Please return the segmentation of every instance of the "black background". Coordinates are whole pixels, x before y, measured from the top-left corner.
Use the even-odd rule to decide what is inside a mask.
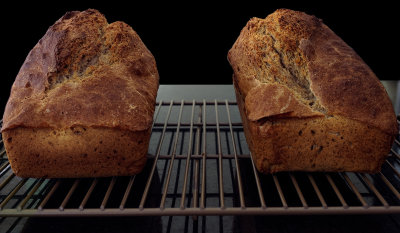
[[[1,80],[0,110],[2,111],[7,100],[12,83],[28,53],[45,33],[48,27],[68,11],[95,8],[104,14],[109,22],[124,21],[133,27],[156,58],[161,84],[230,84],[232,71],[226,58],[228,51],[233,44],[248,20],[252,17],[264,18],[278,8],[288,8],[312,14],[320,18],[358,53],[372,69],[380,79],[399,80],[398,69],[399,40],[397,35],[399,19],[396,8],[392,5],[379,1],[357,5],[349,5],[350,1],[345,2],[333,1],[321,1],[314,3],[299,1],[292,3],[281,1],[272,1],[231,3],[219,4],[216,0],[212,3],[173,3],[163,4],[151,2],[145,4],[133,1],[129,4],[115,1],[107,1],[107,3],[75,3],[58,1],[53,4],[47,4],[36,2],[31,4],[17,3],[12,6],[2,7],[1,22],[2,52],[3,58]]]

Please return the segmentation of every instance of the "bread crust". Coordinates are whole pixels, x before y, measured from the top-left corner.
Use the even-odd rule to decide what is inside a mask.
[[[143,131],[134,131],[100,127],[88,127],[76,126],[66,129],[42,128],[34,128],[18,127],[11,130],[7,130],[3,132],[3,138],[6,140],[5,147],[13,172],[18,176],[22,177],[53,178],[92,177],[125,176],[136,174],[142,171],[145,165],[147,156],[146,157],[151,132],[150,129]]]
[[[304,107],[328,115],[340,115],[378,128],[390,135],[398,134],[398,128],[392,104],[384,88],[374,73],[356,53],[353,49],[342,40],[319,19],[301,12],[284,9],[279,9],[264,19],[252,18],[243,29],[240,35],[228,54],[228,59],[233,69],[241,93],[246,97],[249,91],[262,83],[276,84],[276,83],[288,86],[299,101],[305,103]],[[261,97],[258,101],[264,101]],[[263,117],[272,116],[267,114]],[[311,107],[306,105],[312,103]]]
[[[159,78],[154,57],[143,43],[135,31],[128,25],[122,22],[116,22],[108,24],[104,16],[96,10],[90,9],[82,12],[68,12],[53,25],[48,30],[28,55],[16,78],[4,113],[2,131],[18,127],[68,128],[77,125],[99,127],[109,127],[135,131],[147,130],[152,123]]]
[[[138,35],[129,25],[119,21],[109,24],[104,16],[96,10],[91,9],[81,12],[77,11],[69,12],[52,25],[28,55],[16,78],[4,113],[2,131],[5,146],[13,171],[18,175],[24,177],[88,177],[126,175],[132,175],[140,172],[145,163],[153,118],[159,78],[155,60]]]
[[[308,171],[346,171],[377,172],[385,159],[398,132],[398,127],[392,104],[383,86],[372,71],[355,52],[319,19],[301,12],[284,9],[279,9],[264,19],[254,18],[249,21],[228,54],[228,59],[234,71],[233,81],[235,85],[237,98],[247,140],[259,170],[267,173],[272,172],[293,170]]]
[[[242,120],[245,136],[257,168],[260,172],[267,173],[273,173],[281,171],[323,171],[338,172],[347,171],[375,173],[379,171],[392,145],[392,136],[380,130],[375,127],[369,126],[359,121],[352,120],[339,115],[328,117],[284,117],[280,116],[259,121],[250,120],[245,111],[244,98],[239,94],[237,86],[235,86],[238,105]]]

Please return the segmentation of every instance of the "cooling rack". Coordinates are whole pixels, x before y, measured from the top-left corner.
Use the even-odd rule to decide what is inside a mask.
[[[161,101],[157,103],[146,167],[142,173],[129,177],[90,178],[76,179],[40,179],[16,177],[11,170],[1,138],[0,140],[0,217],[79,216],[188,216],[213,215],[310,215],[333,214],[387,214],[400,213],[400,144],[397,138],[380,173],[374,174],[353,173],[349,172],[330,173],[283,172],[272,175],[261,174],[257,172],[246,143],[236,102],[226,100],[204,101],[182,101]]]

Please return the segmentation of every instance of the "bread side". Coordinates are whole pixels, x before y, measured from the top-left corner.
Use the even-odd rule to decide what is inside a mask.
[[[3,131],[3,138],[5,141],[5,148],[13,171],[17,176],[24,177],[55,177],[60,178],[83,177],[126,176],[139,173],[143,168],[145,164],[151,130],[141,131],[133,131],[99,127],[99,128],[76,126],[66,129],[40,128],[31,128],[19,127],[12,130]]]
[[[69,12],[57,21],[30,52],[20,70],[13,85],[3,118],[2,133],[6,150],[13,170],[17,175],[25,177],[88,177],[138,174],[145,164],[158,86],[159,77],[154,58],[133,29],[122,21],[108,24],[104,16],[96,10],[90,9],[82,12]]]
[[[261,172],[268,173],[272,173],[280,171],[349,171],[374,173],[379,171],[392,145],[392,136],[385,133],[375,127],[369,126],[361,122],[349,119],[342,116],[320,117],[305,117],[301,118],[281,117],[260,121],[252,121],[246,113],[243,97],[240,94],[235,86],[238,105],[242,120],[245,136],[257,168]]]
[[[234,81],[247,140],[253,155],[256,159],[257,167],[264,172],[272,172],[288,170],[327,171],[363,171],[374,172],[378,171],[391,146],[398,129],[392,105],[385,90],[373,72],[352,49],[316,17],[295,11],[280,9],[264,19],[253,18],[247,24],[228,54],[228,59],[234,71]]]

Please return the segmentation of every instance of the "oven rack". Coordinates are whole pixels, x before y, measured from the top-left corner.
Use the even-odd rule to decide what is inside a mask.
[[[158,101],[157,103],[148,155],[149,159],[142,173],[129,177],[88,178],[74,179],[40,179],[16,177],[11,170],[1,138],[0,140],[0,217],[97,216],[190,216],[211,215],[311,215],[344,214],[389,214],[400,213],[400,144],[397,138],[381,172],[374,174],[353,173],[349,172],[331,173],[282,172],[271,175],[262,174],[257,172],[246,143],[236,102],[225,100],[205,101],[171,101]]]

